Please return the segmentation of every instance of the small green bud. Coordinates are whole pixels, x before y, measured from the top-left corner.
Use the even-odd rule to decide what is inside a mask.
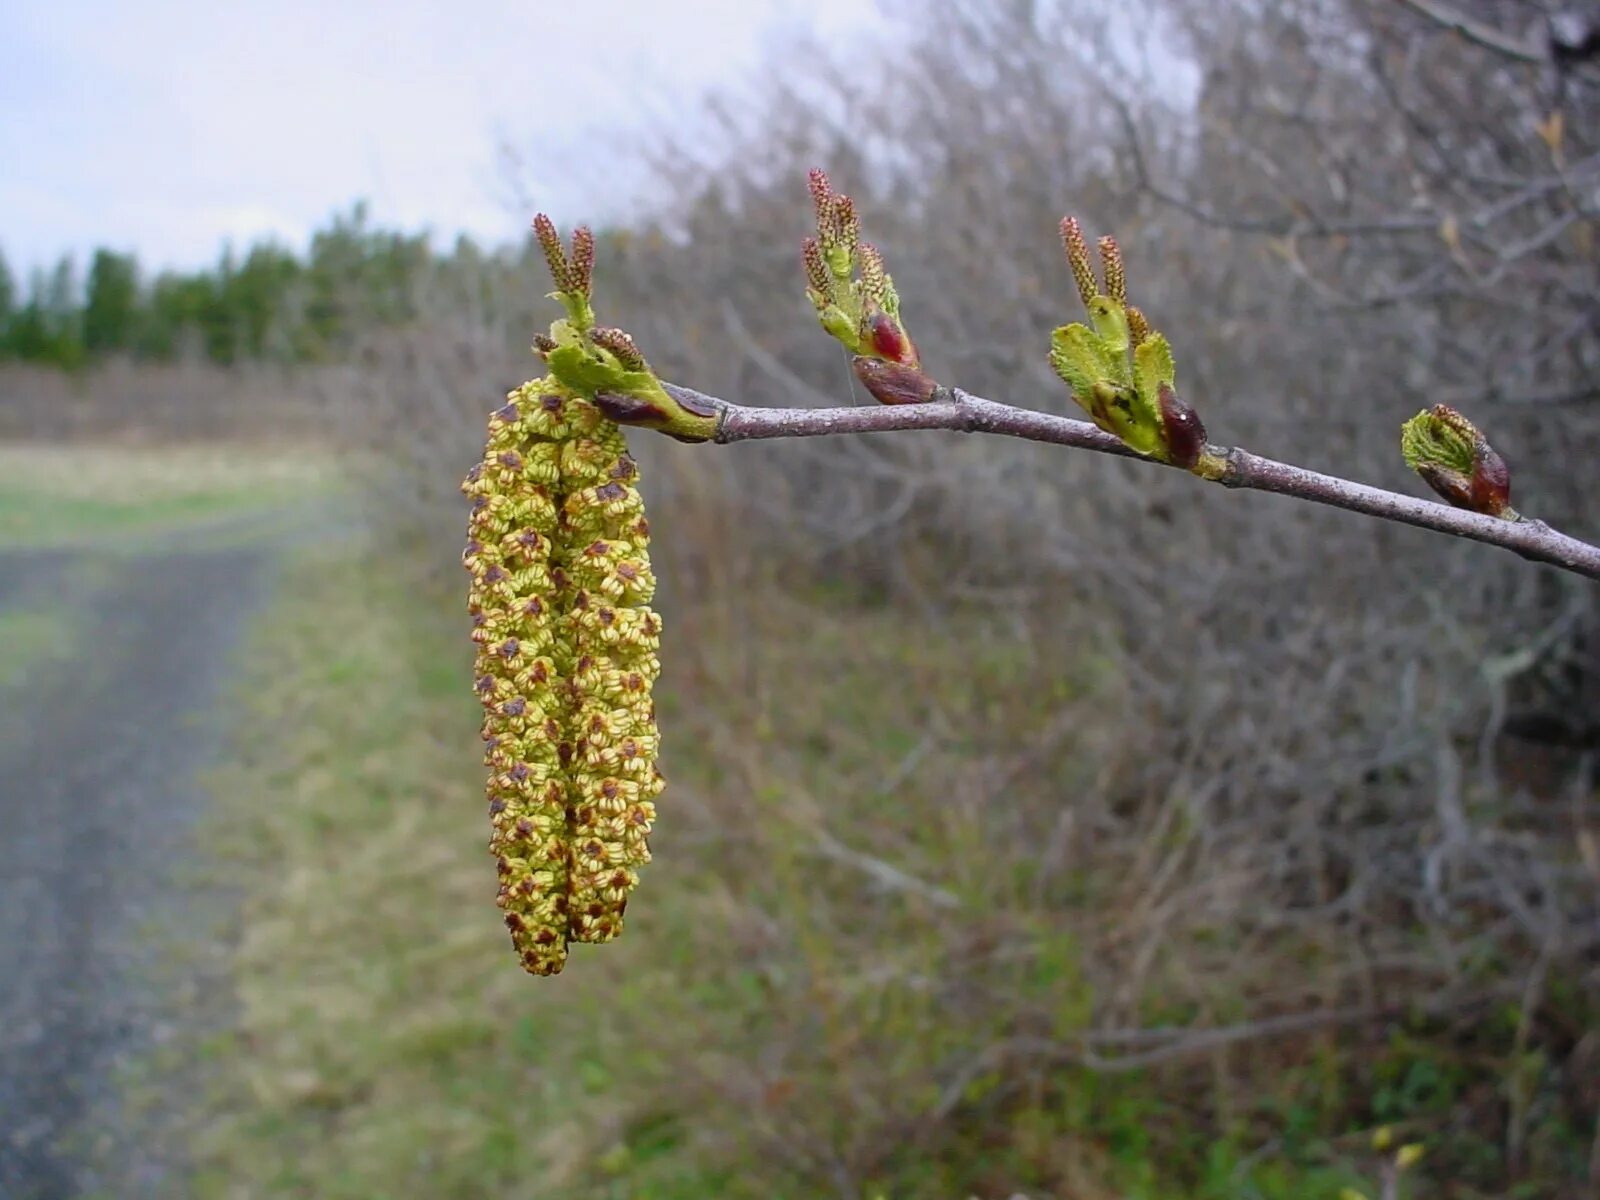
[[[836,304],[830,304],[819,310],[819,320],[825,331],[838,340],[848,349],[859,354],[864,348],[861,343],[857,324]]]
[[[1110,353],[1122,374],[1126,374],[1126,356],[1131,344],[1129,325],[1122,305],[1108,296],[1096,296],[1089,306],[1090,316],[1097,335]]]

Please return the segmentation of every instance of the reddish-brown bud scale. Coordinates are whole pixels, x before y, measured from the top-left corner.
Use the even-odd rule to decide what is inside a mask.
[[[875,312],[868,317],[867,324],[873,349],[884,359],[897,363],[913,366],[917,365],[917,355],[909,337],[896,320],[881,312]]]
[[[1207,443],[1206,431],[1197,413],[1168,385],[1164,383],[1157,388],[1167,460],[1174,465],[1187,469],[1196,465],[1203,454]]]
[[[938,384],[914,366],[861,356],[856,356],[852,361],[852,367],[857,377],[870,394],[882,404],[894,405],[929,402],[934,398],[938,390]]]
[[[1509,469],[1503,458],[1481,437],[1475,446],[1474,465],[1470,483],[1471,507],[1477,511],[1501,517],[1510,509],[1510,484]]]
[[[1418,474],[1436,493],[1454,507],[1472,510],[1476,510],[1470,484],[1457,473],[1428,464],[1422,464],[1415,468]]]

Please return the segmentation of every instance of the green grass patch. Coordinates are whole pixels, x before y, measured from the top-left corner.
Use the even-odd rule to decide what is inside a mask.
[[[335,476],[330,455],[314,449],[288,450],[229,445],[199,447],[91,446],[45,444],[0,444],[0,547],[76,544],[121,540],[134,533],[159,532],[195,523],[279,506],[329,491]]]

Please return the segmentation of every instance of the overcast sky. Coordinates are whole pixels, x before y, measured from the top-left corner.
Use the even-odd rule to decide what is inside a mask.
[[[146,268],[209,264],[227,239],[240,246],[269,233],[302,248],[310,230],[358,198],[368,198],[379,223],[452,235],[463,229],[492,242],[520,236],[530,215],[512,205],[496,163],[502,140],[533,165],[526,183],[533,202],[569,219],[600,214],[608,200],[593,193],[603,178],[581,169],[585,135],[694,112],[693,98],[711,89],[748,85],[765,52],[807,29],[832,39],[872,35],[872,0],[230,0],[0,0],[0,246],[19,273],[72,250],[82,266],[94,244],[136,251]]]

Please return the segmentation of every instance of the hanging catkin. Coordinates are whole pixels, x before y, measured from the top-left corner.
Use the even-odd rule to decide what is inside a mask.
[[[557,974],[565,963],[568,942],[604,942],[619,935],[638,866],[648,862],[655,796],[662,790],[652,688],[658,673],[659,617],[648,605],[655,587],[636,469],[618,428],[589,401],[547,377],[522,385],[490,416],[485,454],[462,487],[473,500],[464,564],[472,576],[469,601],[477,650],[476,689],[483,706],[491,838],[500,878],[498,901],[523,967],[533,974]]]

